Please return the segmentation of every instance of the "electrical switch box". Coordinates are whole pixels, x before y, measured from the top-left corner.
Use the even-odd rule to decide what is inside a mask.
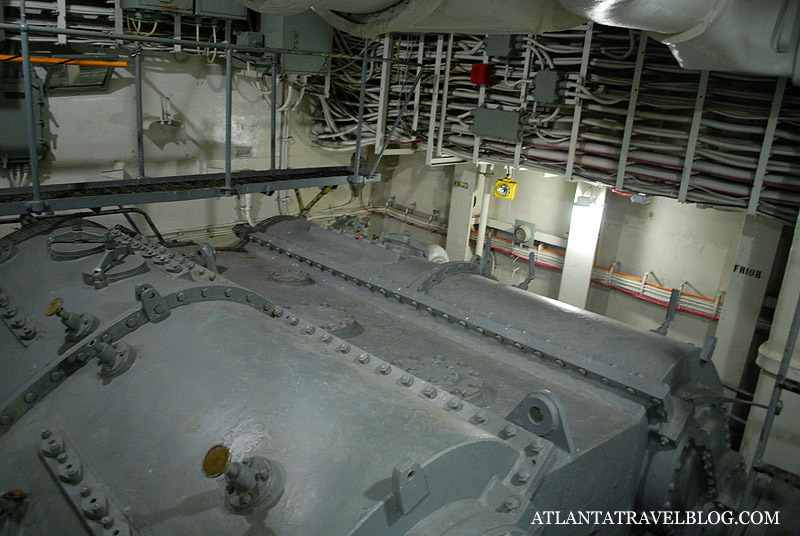
[[[536,73],[534,80],[534,101],[541,104],[550,104],[559,100],[558,91],[559,75],[556,71],[549,69],[544,69]]]
[[[530,247],[534,247],[535,224],[523,220],[515,219],[514,229],[513,231],[514,241],[524,246]]]
[[[263,46],[264,36],[259,32],[240,32],[236,34],[236,45],[258,47]]]
[[[474,134],[482,137],[497,138],[517,141],[521,141],[523,133],[522,126],[522,121],[523,113],[520,111],[510,111],[499,109],[489,108],[485,106],[481,106],[473,111],[474,120],[472,129]]]
[[[470,76],[470,83],[478,85],[488,85],[490,82],[492,70],[491,64],[483,63],[474,63],[471,65]]]
[[[286,49],[307,52],[330,53],[332,41],[332,27],[311,9],[298,14],[289,16],[282,16],[262,15],[261,30],[263,34],[266,47]],[[312,75],[321,74],[327,67],[329,58],[322,56],[316,56],[283,52],[281,56],[281,67],[287,74],[299,74]]]
[[[486,54],[493,57],[508,58],[512,58],[518,56],[520,52],[517,46],[517,35],[488,35],[484,41]]]
[[[198,16],[214,18],[244,20],[247,16],[247,8],[242,4],[235,0],[195,0],[195,14]]]
[[[0,125],[4,125],[0,132],[0,165],[6,166],[11,164],[18,165],[30,162],[30,150],[28,144],[29,128],[26,115],[24,90],[22,78],[16,79],[5,79],[0,82]],[[44,95],[43,83],[38,77],[32,76],[32,84],[34,107],[34,128],[36,136],[36,147],[39,160],[45,155],[49,148],[49,136],[47,102]]]
[[[120,5],[121,9],[125,10],[144,11],[162,11],[175,14],[188,15],[192,15],[194,11],[194,0],[121,0]]]

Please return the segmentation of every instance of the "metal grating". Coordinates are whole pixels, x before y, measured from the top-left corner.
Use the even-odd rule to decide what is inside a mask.
[[[197,199],[204,199],[251,193],[269,194],[276,191],[303,188],[333,186],[379,181],[381,176],[368,177],[365,170],[356,181],[352,168],[340,166],[309,168],[239,172],[231,173],[231,191],[226,191],[224,173],[137,179],[131,180],[90,182],[45,186],[41,187],[41,198],[47,210],[52,211],[135,204],[170,202]],[[15,215],[29,213],[33,193],[31,187],[0,189],[0,215]]]

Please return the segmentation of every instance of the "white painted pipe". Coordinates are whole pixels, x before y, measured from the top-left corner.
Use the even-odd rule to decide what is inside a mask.
[[[485,235],[487,226],[490,202],[491,202],[492,194],[491,190],[488,188],[486,183],[484,183],[483,197],[481,207],[475,252],[475,254],[482,256],[485,242]],[[486,170],[485,165],[482,172],[485,176]]]

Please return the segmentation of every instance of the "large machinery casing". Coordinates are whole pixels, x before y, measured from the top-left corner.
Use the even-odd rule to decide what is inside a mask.
[[[224,277],[167,248],[122,229],[102,230],[86,222],[70,229],[41,221],[0,242],[2,376],[0,418],[0,483],[26,492],[30,506],[19,517],[32,534],[109,534],[106,524],[123,534],[427,535],[620,534],[631,527],[531,526],[537,512],[555,510],[699,509],[730,498],[736,455],[729,450],[718,378],[700,350],[481,278],[471,263],[434,264],[295,219],[276,219],[241,232],[246,253],[221,253],[216,262],[228,267]],[[231,459],[224,477],[206,478],[200,469],[207,451],[217,444],[226,444]],[[77,315],[84,336],[65,349],[63,317]],[[248,483],[230,470],[246,472],[255,459],[273,470]],[[92,498],[103,504],[103,512],[93,512]]]

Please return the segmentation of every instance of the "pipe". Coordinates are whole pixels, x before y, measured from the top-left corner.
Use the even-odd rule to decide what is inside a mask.
[[[111,67],[127,67],[127,61],[108,61],[96,60],[76,59],[32,56],[29,62],[34,63],[64,65],[94,66]],[[22,56],[0,54],[0,62],[23,62]]]
[[[36,216],[35,220],[41,220],[59,218],[87,218],[100,216],[126,214],[134,213],[139,214],[144,218],[159,243],[166,245],[166,241],[149,215],[143,210],[137,207],[121,207],[117,209],[94,210],[83,212],[63,214],[47,214]],[[23,217],[10,219],[0,220],[0,225],[19,224],[24,222]]]
[[[44,208],[41,200],[36,133],[36,128],[32,87],[31,67],[29,45],[28,26],[26,20],[26,9],[25,0],[21,0],[20,5],[22,23],[21,30],[24,94],[25,98],[26,120],[28,131],[28,138],[31,182],[32,182],[32,197],[31,212],[40,213]]]
[[[482,200],[476,244],[475,253],[477,255],[482,255],[485,239],[486,230],[488,219],[489,207],[493,193],[487,188],[488,184],[484,183],[483,199]],[[485,175],[485,166],[483,172]]]
[[[248,193],[244,195],[245,199],[245,205],[243,211],[247,222],[251,227],[255,227],[254,219],[253,221],[252,216],[252,194]]]
[[[232,188],[231,165],[232,109],[232,51],[229,47],[226,51],[226,81],[225,136],[225,194],[230,196]]]
[[[800,299],[797,300],[794,312],[779,368],[775,380],[775,385],[771,394],[768,410],[764,420],[756,450],[748,475],[745,488],[739,503],[739,512],[747,509],[750,497],[753,491],[757,474],[756,468],[761,464],[766,448],[782,392],[781,385],[786,381],[800,329]],[[735,532],[737,536],[742,535],[745,529],[741,528]]]
[[[145,178],[144,150],[143,129],[143,112],[142,89],[142,47],[138,43],[134,48],[133,52],[135,67],[135,90],[136,110],[137,132],[137,153],[138,171],[137,178]]]

